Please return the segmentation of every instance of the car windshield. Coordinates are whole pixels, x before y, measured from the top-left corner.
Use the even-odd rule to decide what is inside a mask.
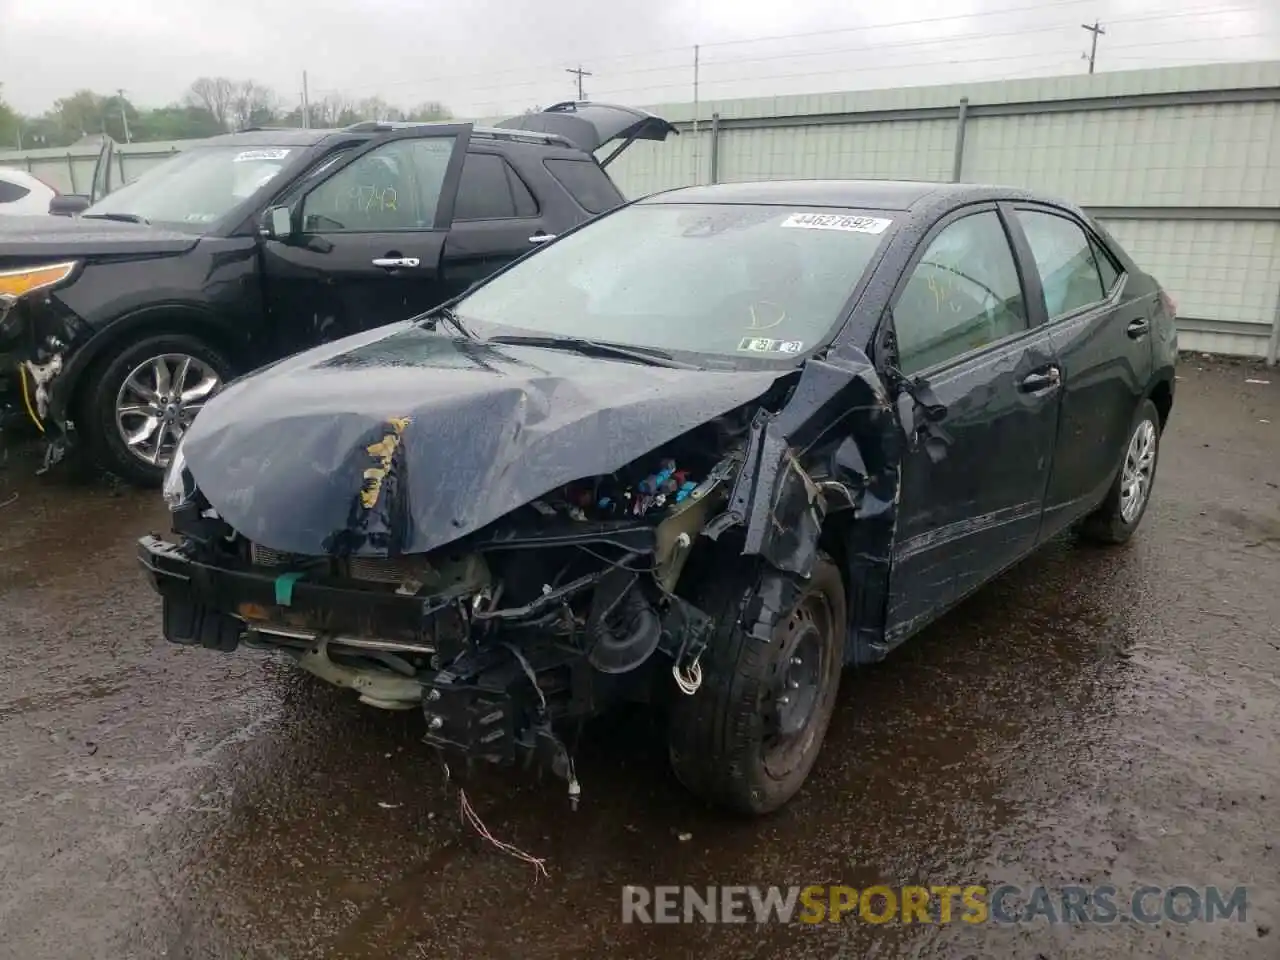
[[[185,150],[102,199],[84,212],[86,216],[101,215],[136,218],[150,222],[173,224],[196,230],[215,222],[276,177],[297,152],[297,148],[284,147],[231,145],[195,147]]]
[[[486,337],[513,331],[488,327],[515,328],[522,335],[581,338],[663,351],[757,360],[793,360],[825,340],[839,321],[843,307],[893,221],[877,211],[738,204],[642,203],[623,208],[561,239],[494,278],[455,304],[455,312],[470,331]]]

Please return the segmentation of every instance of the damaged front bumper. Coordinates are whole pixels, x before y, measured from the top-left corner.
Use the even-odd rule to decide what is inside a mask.
[[[55,297],[39,294],[17,297],[0,294],[0,426],[26,422],[35,426],[49,441],[49,460],[56,459],[65,449],[68,440],[69,398],[63,387],[66,370],[79,346],[90,337],[90,332],[83,322]]]
[[[326,682],[354,691],[365,704],[392,710],[423,709],[426,719],[425,742],[456,756],[502,764],[538,762],[567,777],[569,757],[559,733],[565,726],[598,714],[620,700],[650,700],[656,681],[677,665],[696,662],[714,627],[709,618],[684,601],[641,584],[641,575],[620,563],[569,578],[526,602],[502,606],[502,590],[488,574],[482,554],[468,554],[437,566],[439,579],[427,587],[403,576],[403,559],[327,560],[327,572],[265,567],[278,559],[263,551],[242,563],[210,556],[205,545],[186,537],[181,544],[147,535],[138,541],[138,558],[151,584],[163,599],[163,633],[169,642],[231,652],[241,645],[278,651]],[[614,545],[627,544],[625,558],[665,556],[668,568],[684,541],[669,529],[621,529]],[[347,577],[331,576],[344,563]]]

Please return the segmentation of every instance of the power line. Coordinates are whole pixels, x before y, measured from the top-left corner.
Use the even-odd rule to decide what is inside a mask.
[[[702,48],[731,46],[858,32],[915,26],[958,20],[967,20],[1007,14],[1054,9],[1095,2],[1093,0],[1055,0],[1021,6],[931,17],[852,26],[789,34],[766,35],[700,44]],[[403,79],[386,82],[378,86],[388,86],[409,83],[429,83],[444,80],[455,80],[492,76],[496,74],[546,69],[563,65],[562,61],[524,65],[474,73]],[[688,54],[693,44],[676,46],[604,56],[592,55],[592,61],[597,64],[677,52]]]
[[[798,60],[920,46],[938,46],[1000,38],[1008,38],[1071,29],[1070,23],[1056,26],[990,34],[972,34],[942,39],[912,40],[877,44],[873,46],[797,52],[760,57],[728,58],[701,62],[703,68],[785,60]],[[737,76],[703,81],[717,84],[742,79],[770,79],[776,76],[855,74],[907,68],[974,62],[993,62],[1007,57],[959,59],[953,56],[942,59],[919,60],[902,63],[812,71],[801,74]],[[1111,51],[1236,39],[1266,38],[1268,34],[1243,34],[1208,38],[1198,37],[1135,44],[1111,46]],[[660,83],[637,83],[597,90],[596,95],[681,88],[689,85],[686,80]],[[507,91],[542,84],[544,80],[533,78],[468,87],[471,94],[497,90]],[[609,76],[633,77],[644,74],[676,72],[687,68],[687,63],[671,66],[641,68],[613,73]],[[1129,22],[1185,18],[1186,14],[1130,18]],[[1057,55],[1058,51],[1044,50],[1017,55],[1016,59]],[[474,102],[479,104],[500,102],[479,100]]]
[[[1050,50],[979,58],[932,60],[858,67],[843,67],[835,69],[784,74],[744,75],[701,80],[702,85],[758,80],[796,79],[805,77],[885,72],[892,70],[917,69],[924,67],[984,63],[1016,60],[1032,58],[1062,56],[1075,57],[1077,52]],[[1218,42],[1223,40],[1265,38],[1280,39],[1265,33],[1253,33],[1206,38],[1202,37],[1116,46],[1110,49],[1118,51],[1154,47],[1162,47],[1190,43]],[[597,91],[600,95],[688,87],[687,81],[661,84],[647,85],[643,87],[616,88]],[[727,64],[735,61],[720,61]]]
[[[736,63],[757,63],[793,59],[843,55],[860,52],[923,46],[951,45],[989,39],[1018,37],[1071,29],[1071,24],[1062,24],[992,32],[880,42],[866,46],[848,47],[818,51],[800,51],[751,57],[728,57],[701,61],[707,67]],[[910,20],[830,30],[717,42],[698,46],[703,48],[767,42],[807,37],[967,19],[974,17],[1074,5],[1082,0],[1061,0],[1055,3]],[[1177,20],[1259,10],[1255,5],[1229,7],[1204,7],[1193,10],[1113,18],[1111,24]],[[382,85],[449,83],[475,78],[491,79],[500,74],[532,69],[525,67],[513,67],[495,71],[395,80]],[[629,77],[687,69],[688,61],[681,63],[610,71],[610,77]],[[544,81],[536,79],[502,81],[469,87],[469,93],[537,86]],[[598,90],[596,94],[615,93],[627,90],[650,90],[685,86],[683,82]],[[691,48],[663,48],[645,53],[633,53],[603,60],[641,57],[676,51],[688,54]],[[1170,42],[1194,42],[1223,39],[1214,37]],[[821,73],[860,72],[860,70],[816,71]],[[957,62],[953,57],[939,63]],[[585,76],[594,75],[589,71],[582,71]],[[576,74],[576,70],[569,68],[567,72]],[[335,87],[331,92],[344,92]]]

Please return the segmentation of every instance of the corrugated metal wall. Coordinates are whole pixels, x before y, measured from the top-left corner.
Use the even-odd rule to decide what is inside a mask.
[[[631,197],[697,182],[780,178],[853,177],[951,180],[959,168],[959,179],[1026,186],[1064,196],[1092,210],[1141,263],[1164,281],[1179,303],[1182,344],[1187,348],[1247,356],[1264,356],[1280,316],[1280,61],[1118,72],[961,85],[705,102],[699,107],[695,137],[693,104],[672,104],[651,108],[680,125],[684,135],[661,144],[636,143],[609,169]],[[97,150],[93,148],[0,154],[0,164],[25,166],[66,192],[86,191]],[[117,149],[119,179],[131,180],[187,143],[123,145]]]
[[[1178,301],[1184,347],[1238,355],[1265,356],[1280,307],[1280,63],[1267,62],[814,96],[708,102],[700,105],[699,132],[694,138],[690,103],[654,108],[680,125],[684,135],[674,144],[637,144],[617,162],[613,175],[631,196],[698,182],[793,177],[859,177],[952,180],[960,154],[959,180],[1026,186],[1064,196],[1092,210],[1122,244],[1165,283]],[[961,98],[967,99],[963,144],[958,143]]]
[[[98,145],[89,145],[14,152],[0,152],[0,166],[9,166],[27,170],[62,193],[88,193],[99,152]],[[131,144],[117,144],[114,151],[113,172],[113,185],[129,182],[182,149],[200,141],[190,140]]]

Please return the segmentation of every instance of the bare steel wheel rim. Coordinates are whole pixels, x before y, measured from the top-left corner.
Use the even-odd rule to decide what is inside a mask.
[[[1153,479],[1157,442],[1154,424],[1149,420],[1142,420],[1131,438],[1122,470],[1120,506],[1121,516],[1125,523],[1133,523],[1140,514],[1149,494]]]
[[[789,618],[780,624],[774,639],[783,655],[766,706],[766,736],[762,745],[765,770],[774,778],[783,778],[797,765],[808,750],[814,737],[813,720],[819,711],[823,693],[825,639],[833,627],[833,618],[826,598],[814,592],[803,599]]]
[[[206,401],[221,388],[221,379],[218,373],[204,361],[186,354],[174,353],[153,357],[137,365],[124,380],[117,392],[115,414],[119,435],[132,455],[144,463],[160,467],[167,466],[178,443]]]

